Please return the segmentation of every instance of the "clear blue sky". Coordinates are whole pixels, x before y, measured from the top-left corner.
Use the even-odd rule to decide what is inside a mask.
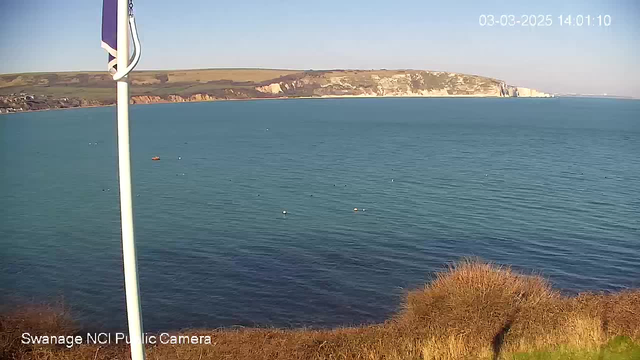
[[[351,68],[406,68],[451,71],[484,75],[503,79],[512,84],[554,92],[605,93],[640,97],[640,0],[602,0],[564,1],[560,0],[512,1],[349,0],[301,1],[135,0],[135,11],[144,51],[139,69],[174,69],[231,67],[314,69]],[[0,0],[0,73],[48,71],[106,70],[106,53],[100,48],[101,0]],[[479,27],[478,20],[480,14],[515,14],[553,14],[554,25],[550,27]],[[610,15],[613,23],[608,27],[559,27],[557,15]]]

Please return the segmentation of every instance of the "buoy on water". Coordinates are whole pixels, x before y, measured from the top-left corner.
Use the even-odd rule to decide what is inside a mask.
[[[287,215],[289,213],[285,210],[283,210],[282,213],[283,215]]]
[[[160,157],[156,156],[154,157],[152,157],[153,162],[154,161],[156,161],[160,160]]]
[[[354,208],[353,211],[356,212],[358,211],[358,208]]]

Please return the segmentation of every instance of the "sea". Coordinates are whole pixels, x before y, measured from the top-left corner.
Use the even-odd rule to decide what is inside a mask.
[[[448,266],[467,257],[475,257],[546,278],[562,293],[607,292],[640,287],[640,101],[615,99],[451,98],[375,98],[371,99],[310,99],[142,105],[131,106],[131,137],[135,225],[142,306],[145,331],[244,326],[325,328],[383,322],[401,309],[406,292],[423,287]],[[63,302],[80,324],[102,330],[125,331],[126,322],[120,228],[115,107],[10,114],[0,117],[0,304],[11,307],[17,304]]]

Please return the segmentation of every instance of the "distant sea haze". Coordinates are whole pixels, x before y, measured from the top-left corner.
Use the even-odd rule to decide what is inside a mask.
[[[640,221],[640,126],[640,102],[610,99],[518,99],[375,98],[289,101],[216,102],[131,106],[132,159],[141,293],[146,332],[239,325],[320,327],[380,322],[397,310],[406,291],[424,284],[448,263],[473,255],[527,272],[538,271],[564,292],[615,290],[640,286]],[[56,300],[60,295],[85,322],[105,331],[121,331],[126,323],[122,272],[114,107],[14,114],[0,118],[2,149],[0,183],[0,291],[3,303]]]

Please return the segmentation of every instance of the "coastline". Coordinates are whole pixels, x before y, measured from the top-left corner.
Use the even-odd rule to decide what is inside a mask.
[[[381,96],[361,95],[324,95],[322,96],[310,96],[288,97],[271,97],[227,99],[202,100],[186,101],[163,101],[144,103],[130,103],[131,106],[167,104],[197,103],[214,102],[247,101],[276,100],[295,100],[302,99],[306,100],[335,99],[373,99],[377,98],[381,99],[398,98],[436,98],[440,99],[445,98],[488,98],[492,99],[501,98],[507,99],[507,97],[488,95],[435,95],[431,96],[409,95],[385,95]],[[113,107],[117,104],[106,104],[102,105],[97,105],[57,108],[53,108],[32,110],[25,110],[13,112],[0,112],[0,116],[25,113],[42,112],[52,111],[71,110],[94,108]],[[544,97],[525,97],[528,98],[546,98]],[[546,99],[551,99],[547,97]]]
[[[80,109],[95,108],[99,108],[116,106],[115,104],[105,105],[107,104],[103,105],[81,106],[77,107],[59,108],[40,109],[34,110],[26,110],[14,112],[0,113],[0,116],[5,115],[10,115],[26,113],[45,112],[53,111],[74,110]]]
[[[187,101],[162,101],[143,103],[130,103],[131,106],[136,106],[166,104],[197,103],[214,102],[247,101],[276,100],[295,100],[302,99],[309,100],[332,99],[378,99],[401,98],[435,98],[439,99],[450,98],[454,99],[465,98],[490,99],[513,99],[512,97],[508,97],[479,94],[473,95],[430,95],[426,96],[422,95],[334,95],[310,96],[282,97],[261,97],[249,98],[227,99],[199,100]],[[30,110],[26,110],[6,113],[0,111],[0,116],[24,113],[70,110],[93,108],[113,107],[117,104],[105,104],[103,105],[95,105],[71,107]],[[549,97],[514,97],[518,99],[553,99],[557,98],[580,99],[617,100],[640,101],[640,99],[619,97],[569,96],[560,96]]]
[[[146,71],[133,74],[131,84],[135,90],[130,96],[132,104],[216,101],[351,98],[446,98],[541,97],[553,97],[553,95],[534,89],[511,85],[502,80],[482,76],[439,71],[419,70],[307,70],[303,71],[246,69],[242,70],[204,69],[184,71]],[[113,82],[109,77],[99,73],[81,72],[73,73],[33,73],[0,75],[0,114],[104,106],[110,106],[115,103]]]

